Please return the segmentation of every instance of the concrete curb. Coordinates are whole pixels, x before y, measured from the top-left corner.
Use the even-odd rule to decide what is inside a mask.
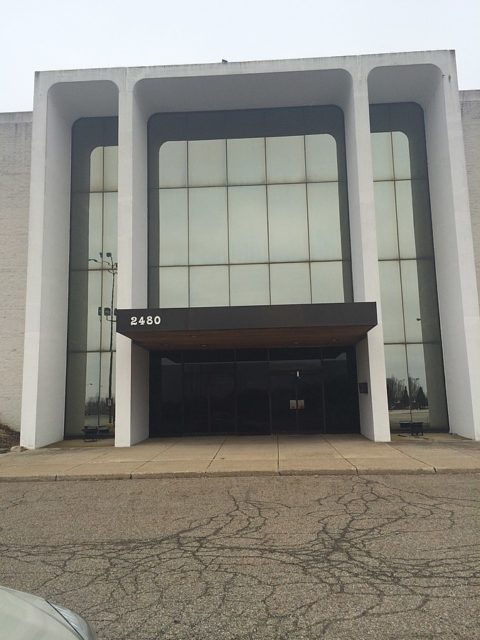
[[[272,477],[293,476],[342,476],[387,475],[403,475],[458,474],[469,474],[480,473],[480,468],[443,468],[439,469],[433,467],[426,469],[387,469],[335,470],[323,469],[313,470],[307,469],[301,470],[257,471],[222,471],[216,472],[212,471],[196,472],[163,472],[143,473],[139,472],[125,473],[81,475],[55,474],[49,474],[34,476],[24,476],[18,475],[0,476],[0,482],[35,482],[58,481],[89,481],[112,480],[131,480],[154,479],[232,477],[253,477],[268,476]]]

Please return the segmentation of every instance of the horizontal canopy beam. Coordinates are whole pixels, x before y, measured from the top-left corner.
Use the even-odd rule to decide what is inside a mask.
[[[117,313],[117,332],[130,338],[137,344],[149,350],[169,349],[228,348],[353,345],[363,339],[368,331],[377,324],[376,303],[329,303],[325,304],[196,308],[166,309],[119,309]]]

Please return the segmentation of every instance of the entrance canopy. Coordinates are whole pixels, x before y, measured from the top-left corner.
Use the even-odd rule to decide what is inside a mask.
[[[360,341],[377,322],[376,303],[339,303],[296,305],[250,306],[169,309],[118,309],[117,314],[117,332],[130,338],[137,344],[149,350],[180,349],[264,348],[310,346],[351,346]]]

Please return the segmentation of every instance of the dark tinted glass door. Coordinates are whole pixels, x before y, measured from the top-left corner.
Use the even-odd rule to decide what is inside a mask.
[[[257,435],[271,433],[270,420],[268,374],[268,362],[237,362],[237,433]]]
[[[326,433],[343,433],[359,431],[359,415],[356,376],[356,369],[355,356],[353,350],[328,350],[323,362],[325,401]]]
[[[204,363],[186,363],[184,366],[184,431],[188,434],[206,434],[210,433],[209,409],[209,391],[208,364]]]
[[[305,363],[297,372],[296,381],[297,403],[297,420],[299,433],[325,433],[323,375],[320,361],[313,360]]]
[[[210,424],[210,433],[226,434],[235,432],[235,367],[233,362],[228,363],[211,363],[209,366],[208,381]]]
[[[323,382],[321,364],[321,360],[307,360],[303,361],[285,360],[285,361],[270,361],[270,380],[272,419],[272,432],[306,433],[311,432],[319,433],[324,431],[324,417]]]
[[[272,420],[271,429],[273,433],[285,433],[297,431],[297,415],[296,413],[297,399],[295,378],[296,374],[296,370],[290,361],[270,361],[270,382],[271,414]]]
[[[355,353],[353,349],[332,348],[318,349],[297,349],[195,351],[150,353],[150,435],[214,434],[329,433],[359,431],[358,401],[356,383]]]

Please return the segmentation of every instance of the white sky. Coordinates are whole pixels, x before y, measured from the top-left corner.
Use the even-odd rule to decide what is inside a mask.
[[[0,112],[27,110],[32,108],[34,70],[219,62],[223,57],[229,61],[326,56],[438,49],[456,49],[460,89],[480,89],[480,0],[235,0],[196,0],[3,0],[0,6]]]

